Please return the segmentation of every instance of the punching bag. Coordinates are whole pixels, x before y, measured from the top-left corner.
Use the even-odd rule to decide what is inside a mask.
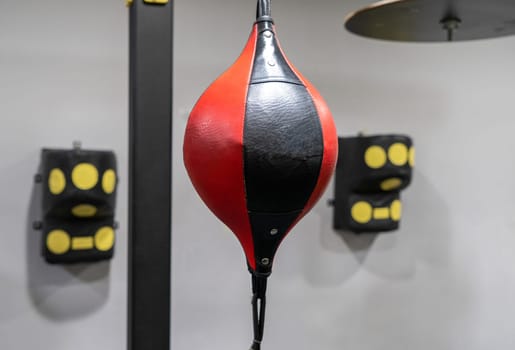
[[[258,350],[262,339],[267,278],[270,274],[275,253],[282,240],[300,219],[313,207],[324,191],[333,173],[337,157],[338,140],[332,116],[325,102],[311,83],[304,78],[288,60],[279,45],[273,20],[270,16],[270,0],[258,0],[257,18],[245,48],[234,64],[207,88],[194,107],[190,115],[186,129],[183,150],[186,169],[197,192],[212,212],[232,230],[242,245],[253,284],[254,341],[250,349]]]

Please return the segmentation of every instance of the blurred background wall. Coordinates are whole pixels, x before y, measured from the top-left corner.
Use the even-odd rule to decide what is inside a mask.
[[[50,0],[46,1],[0,1],[0,350],[60,349],[124,349],[126,341],[127,220],[128,80],[128,26],[126,10],[122,1],[75,1]],[[120,182],[118,190],[116,220],[121,223],[116,235],[115,257],[111,262],[67,267],[47,265],[41,256],[41,232],[33,230],[31,222],[36,218],[41,196],[32,183],[38,168],[41,147],[70,148],[74,140],[80,140],[86,149],[112,149],[117,155]]]
[[[399,44],[360,38],[343,31],[343,18],[350,12],[369,3],[365,0],[274,0],[272,10],[283,49],[294,65],[321,91],[332,111],[340,134],[401,132],[413,136],[418,151],[413,184],[403,193],[404,215],[399,232],[374,236],[337,235],[331,228],[332,211],[325,202],[332,197],[332,185],[315,209],[296,227],[280,248],[270,282],[264,348],[376,350],[380,349],[455,350],[512,349],[515,345],[512,316],[515,312],[515,192],[514,123],[515,37],[453,44]],[[0,349],[119,350],[126,349],[127,171],[128,14],[122,1],[0,1]],[[255,1],[219,0],[188,0],[175,3],[174,178],[173,189],[172,350],[201,349],[247,349],[251,339],[250,280],[239,243],[199,200],[188,179],[182,163],[182,138],[188,114],[203,90],[236,59],[248,37],[255,14]],[[113,149],[117,153],[121,180],[118,190],[117,219],[120,223],[114,260],[108,263],[67,267],[45,265],[39,254],[40,233],[30,228],[37,200],[33,185],[41,147],[66,147],[81,139],[85,148]]]

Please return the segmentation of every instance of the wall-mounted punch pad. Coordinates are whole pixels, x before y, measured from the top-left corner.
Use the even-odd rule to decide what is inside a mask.
[[[335,230],[351,231],[356,233],[369,232],[374,233],[395,230],[399,228],[402,212],[402,203],[400,197],[400,191],[404,189],[410,184],[415,160],[415,151],[411,138],[404,135],[376,135],[372,136],[339,137],[339,156],[336,169],[333,225]]]
[[[110,151],[83,150],[78,147],[72,150],[50,149],[43,149],[41,155],[40,172],[36,178],[42,187],[42,220],[38,226],[43,231],[42,248],[44,259],[50,263],[66,263],[89,262],[104,260],[112,258],[114,250],[115,236],[115,223],[114,218],[117,181],[116,162],[115,154]]]

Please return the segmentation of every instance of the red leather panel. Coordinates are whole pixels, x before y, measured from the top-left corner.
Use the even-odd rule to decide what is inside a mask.
[[[191,112],[186,130],[183,149],[184,161],[187,171],[196,190],[211,211],[231,229],[238,238],[245,252],[249,265],[255,270],[255,260],[252,234],[247,210],[244,177],[243,152],[243,133],[247,94],[254,58],[257,33],[255,25],[246,46],[240,56],[232,66],[224,73],[204,92]]]

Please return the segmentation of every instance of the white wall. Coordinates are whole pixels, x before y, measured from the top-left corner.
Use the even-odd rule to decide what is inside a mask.
[[[52,349],[56,350],[125,349],[126,308],[127,182],[127,82],[128,62],[127,51],[128,35],[126,10],[122,1],[68,1],[58,0],[36,1],[0,1],[0,350]],[[114,257],[111,263],[66,267],[46,265],[39,254],[41,233],[31,229],[31,222],[41,199],[33,188],[33,178],[39,163],[40,147],[70,147],[73,140],[81,140],[85,148],[112,149],[117,153],[121,179],[116,218],[120,223]]]
[[[376,237],[334,234],[330,226],[332,211],[325,205],[332,188],[312,213],[303,220],[281,246],[270,282],[264,348],[376,350],[380,349],[455,350],[512,349],[515,345],[512,317],[515,312],[515,218],[515,162],[510,157],[515,145],[513,116],[515,109],[513,97],[515,38],[452,44],[396,44],[358,38],[342,30],[344,15],[366,4],[368,0],[274,0],[272,8],[282,46],[292,62],[317,86],[333,111],[340,134],[399,132],[411,134],[417,145],[417,168],[412,186],[402,194],[405,210],[401,231]],[[126,314],[127,16],[122,1],[0,1],[0,349],[125,349]],[[238,56],[249,34],[255,10],[255,1],[221,0],[176,1],[175,44],[174,167],[172,349],[246,349],[251,341],[250,283],[241,248],[230,232],[208,211],[193,190],[182,165],[182,137],[188,113],[203,90]],[[32,177],[37,168],[40,147],[65,147],[80,138],[86,147],[114,149],[118,155],[121,180],[117,217],[121,224],[115,257],[110,264],[69,268],[46,266],[36,252],[39,235],[30,229]]]

